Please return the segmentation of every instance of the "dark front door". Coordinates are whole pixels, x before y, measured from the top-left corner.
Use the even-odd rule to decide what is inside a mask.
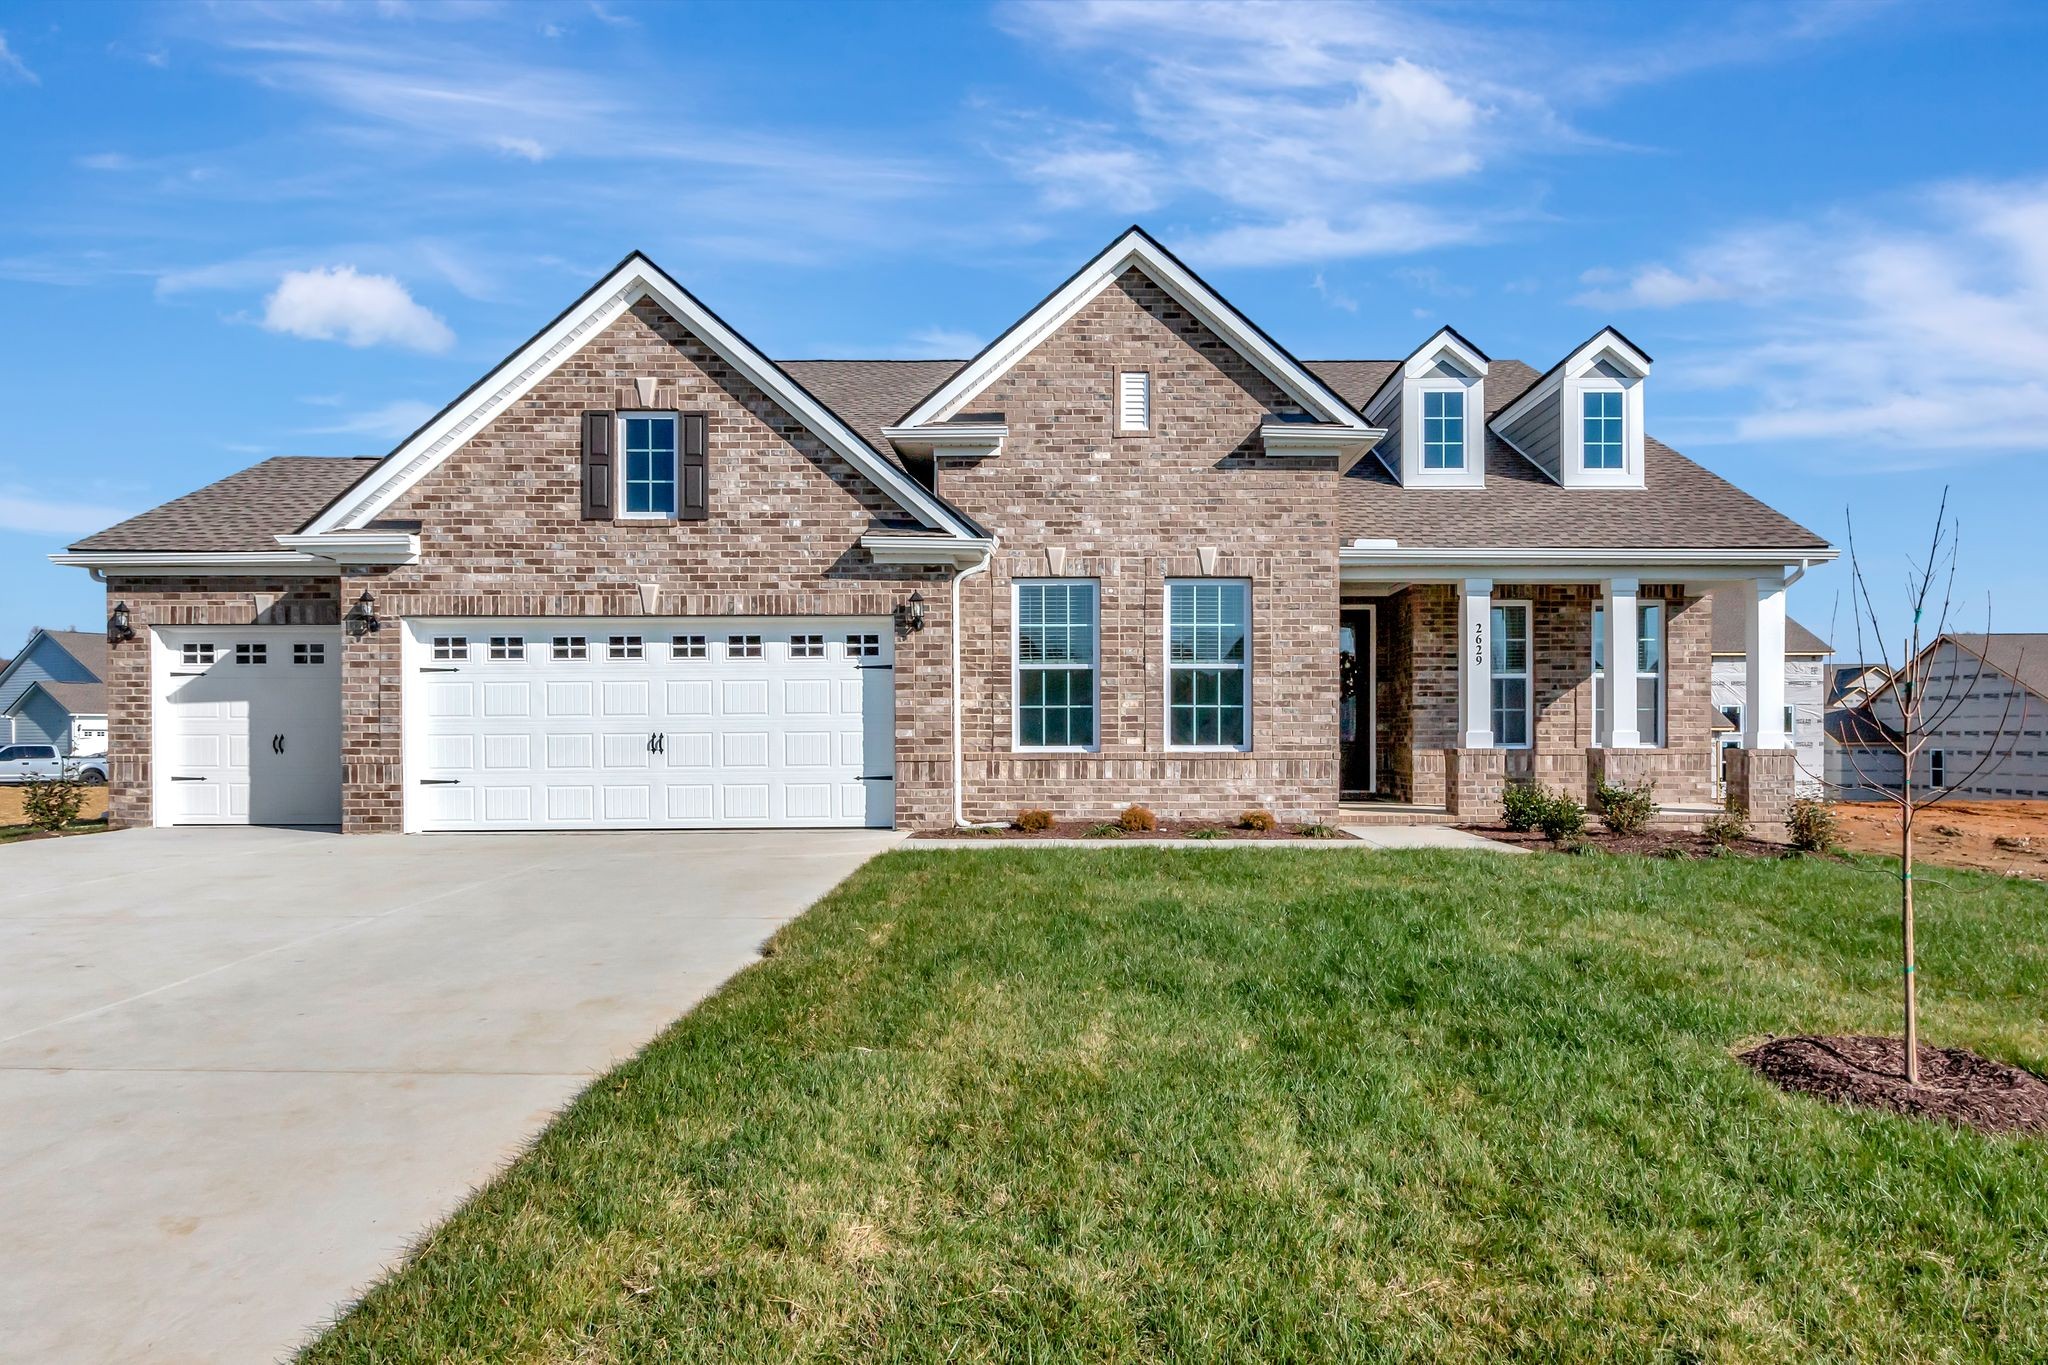
[[[1371,794],[1376,789],[1374,751],[1375,712],[1374,695],[1374,610],[1370,607],[1344,609],[1340,615],[1339,652],[1340,710],[1340,786],[1345,797]]]

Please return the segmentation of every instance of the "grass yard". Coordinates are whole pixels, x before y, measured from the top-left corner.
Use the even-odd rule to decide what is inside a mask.
[[[773,954],[586,1093],[522,1161],[459,1213],[305,1356],[315,1362],[1307,1359],[2038,1360],[2048,1356],[2048,1142],[1979,1135],[1779,1094],[1729,1057],[1732,1046],[1766,1032],[1894,1030],[1892,881],[1879,863],[1124,849],[896,853],[873,863],[775,939]],[[1921,889],[1926,1039],[2048,1071],[2048,891],[2036,883],[1944,872]]]

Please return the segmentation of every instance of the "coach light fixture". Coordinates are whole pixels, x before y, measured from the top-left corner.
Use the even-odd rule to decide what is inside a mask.
[[[925,600],[920,591],[914,590],[907,603],[901,604],[895,609],[895,623],[899,631],[906,633],[920,631],[925,627]]]
[[[130,609],[124,601],[115,605],[108,619],[107,626],[107,639],[110,644],[118,644],[135,638],[135,632],[131,624]]]
[[[382,624],[376,616],[373,596],[366,588],[350,608],[344,620],[347,635],[352,639],[360,639],[366,635],[381,630]]]

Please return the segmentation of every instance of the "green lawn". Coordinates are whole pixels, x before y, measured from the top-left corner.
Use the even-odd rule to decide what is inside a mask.
[[[2048,1357],[2048,1141],[1995,1139],[1778,1094],[1730,1059],[1733,1045],[1763,1032],[1894,1030],[1893,882],[1878,862],[1666,862],[1597,856],[1112,849],[896,853],[873,863],[775,940],[773,954],[584,1095],[521,1162],[427,1241],[415,1259],[306,1353],[310,1361],[1439,1359],[1926,1360]],[[1921,890],[1925,1036],[2048,1071],[2048,889],[1943,871]]]

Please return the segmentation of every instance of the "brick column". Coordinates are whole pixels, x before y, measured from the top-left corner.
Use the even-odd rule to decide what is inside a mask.
[[[1446,767],[1446,803],[1449,813],[1463,820],[1482,823],[1499,821],[1504,815],[1505,754],[1503,750],[1458,748],[1445,751]]]
[[[1607,749],[1595,747],[1586,750],[1587,770],[1585,802],[1589,809],[1598,809],[1597,791],[1603,781],[1625,788],[1638,787],[1648,783],[1655,787],[1664,756],[1661,751],[1648,749]]]
[[[1729,805],[1747,812],[1752,832],[1756,837],[1783,841],[1787,836],[1787,823],[1795,791],[1796,757],[1794,751],[1782,748],[1757,750],[1731,747],[1727,752],[1727,786]]]

